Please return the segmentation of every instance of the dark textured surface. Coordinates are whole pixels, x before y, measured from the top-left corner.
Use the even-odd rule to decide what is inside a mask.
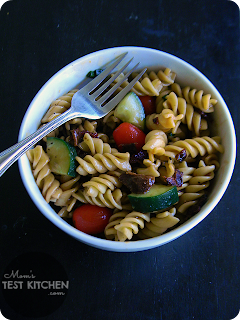
[[[61,307],[45,319],[126,319],[227,320],[235,318],[240,308],[240,276],[239,272],[240,260],[239,248],[240,242],[239,205],[239,169],[237,164],[229,187],[218,205],[207,218],[192,230],[178,239],[159,248],[137,253],[111,253],[92,248],[78,242],[62,232],[46,219],[37,209],[29,197],[21,181],[16,163],[0,179],[1,188],[0,243],[0,270],[1,278],[4,269],[15,256],[28,251],[42,251],[56,258],[66,270],[70,283],[70,288],[66,299]],[[28,106],[40,88],[51,76],[68,63],[88,53],[113,46],[132,45],[156,48],[173,54],[185,60],[197,68],[210,79],[221,93],[230,110],[238,134],[239,116],[239,99],[240,77],[239,10],[234,2],[222,0],[183,1],[170,0],[148,1],[66,0],[13,0],[4,4],[0,12],[0,88],[1,92],[0,143],[0,151],[5,149],[16,142],[21,121]],[[4,299],[0,291],[2,313],[9,319],[25,319],[13,312]]]

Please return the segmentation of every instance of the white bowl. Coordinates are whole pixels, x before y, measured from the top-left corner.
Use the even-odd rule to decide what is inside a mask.
[[[76,87],[85,77],[90,70],[94,70],[100,68],[119,55],[124,52],[128,52],[127,58],[134,57],[134,63],[140,62],[139,69],[146,67],[157,69],[168,67],[177,74],[177,82],[184,86],[187,85],[211,93],[212,97],[218,100],[214,116],[217,120],[216,133],[221,136],[225,151],[221,158],[221,166],[215,177],[212,191],[206,203],[199,212],[186,222],[175,229],[163,235],[152,239],[126,242],[118,242],[101,239],[84,233],[76,229],[59,217],[49,204],[46,203],[34,180],[29,162],[26,155],[22,156],[19,161],[19,167],[21,176],[28,193],[39,210],[51,221],[62,230],[71,236],[82,242],[91,246],[110,251],[123,252],[131,252],[144,250],[160,246],[169,242],[181,236],[194,227],[210,213],[218,203],[223,195],[230,181],[234,167],[236,154],[236,140],[234,126],[228,108],[220,94],[210,81],[201,73],[192,66],[180,59],[174,56],[164,52],[152,49],[140,47],[116,47],[95,52],[80,58],[66,66],[57,73],[42,87],[33,100],[28,108],[21,125],[19,136],[19,141],[37,130],[41,119],[49,107],[50,103],[63,94]]]

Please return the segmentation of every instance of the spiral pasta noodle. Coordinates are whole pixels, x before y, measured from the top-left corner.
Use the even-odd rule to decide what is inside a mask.
[[[175,116],[173,111],[169,109],[165,109],[159,114],[154,113],[152,114],[147,116],[146,119],[146,125],[149,130],[161,130],[164,132],[169,132],[173,128],[172,132],[176,132],[177,129],[183,116],[182,114]]]
[[[175,159],[176,155],[184,149],[186,150],[188,156],[190,156],[195,159],[197,155],[205,156],[203,155],[208,154],[210,154],[218,152],[223,153],[224,150],[222,145],[220,143],[221,138],[217,136],[212,138],[206,136],[202,137],[197,137],[192,139],[188,139],[177,141],[172,144],[165,147],[165,152],[164,156],[174,159]]]
[[[183,193],[185,188],[187,187],[189,183],[188,183],[189,181],[192,177],[192,175],[195,169],[194,167],[190,167],[186,161],[183,161],[183,162],[177,165],[177,169],[181,171],[183,173],[182,180],[182,186],[177,188],[178,192],[178,196],[180,197]]]
[[[117,188],[121,188],[122,184],[119,180],[118,178],[121,174],[120,172],[116,171],[111,171],[113,172],[109,172],[106,174],[102,174],[98,176],[92,178],[88,181],[84,183],[82,185],[85,189],[87,194],[92,197],[97,197],[98,193],[102,193],[103,195],[109,188],[112,192],[113,191]]]
[[[146,72],[139,81],[137,81],[133,88],[134,88],[136,93],[141,96],[141,95],[158,96],[163,86],[161,81],[157,78],[151,80],[147,74]],[[133,73],[132,76],[134,77],[138,75],[138,73]]]
[[[114,130],[117,126],[118,125],[120,124],[120,120],[114,115],[114,110],[113,110],[107,114],[103,119],[103,124],[104,124],[110,128],[110,129]]]
[[[61,184],[60,186],[63,191],[60,197],[56,200],[55,205],[58,206],[65,207],[66,211],[66,212],[70,213],[73,208],[76,202],[76,198],[73,197],[73,193],[77,192],[80,186],[78,182],[80,178],[80,175],[77,175],[76,177],[69,180],[69,179]],[[65,177],[61,178],[64,179],[64,178]]]
[[[163,155],[165,152],[165,147],[167,143],[167,137],[165,133],[161,130],[152,130],[146,135],[144,147],[143,145],[142,149],[147,151],[149,156],[149,158],[152,162],[154,158],[154,155]]]
[[[87,203],[101,207],[107,207],[111,209],[117,208],[121,210],[122,208],[121,204],[122,192],[119,188],[118,188],[113,191],[109,189],[103,194],[99,192],[96,197],[89,196],[86,189],[82,191],[83,190],[78,190],[78,192],[74,193],[73,192],[73,197],[77,199],[79,201],[83,203]]]
[[[71,101],[73,96],[78,90],[79,89],[75,89],[68,92],[68,93],[60,97],[51,103],[49,110],[47,112],[42,119],[42,123],[46,123],[49,122],[57,117],[68,109],[69,109],[71,105]]]
[[[117,149],[112,149],[110,145],[108,143],[104,143],[102,139],[98,138],[92,138],[89,133],[85,133],[83,139],[83,140],[78,146],[80,149],[86,152],[90,152],[92,154],[90,155],[100,154],[117,152]]]
[[[148,222],[150,221],[150,213],[146,213],[146,214],[139,212],[133,211],[129,213],[120,221],[120,223],[115,225],[114,227],[117,231],[117,239],[122,242],[126,240],[131,240],[133,236],[133,234],[137,234],[139,231],[139,227],[143,230],[145,221]]]
[[[143,162],[144,167],[142,168],[137,168],[137,172],[138,174],[149,175],[155,177],[159,177],[160,175],[160,173],[158,169],[161,164],[161,162],[158,158],[156,161],[156,162],[149,159],[144,159]]]
[[[186,103],[186,100],[177,96],[174,92],[171,92],[167,97],[166,101],[162,104],[165,109],[171,109],[174,113],[175,117],[178,113],[183,115],[183,117],[181,120],[183,124],[187,124],[188,128],[190,131],[194,131],[195,135],[199,136],[200,134],[200,130],[207,130],[208,126],[206,119],[202,119],[200,113],[195,111],[192,105]]]
[[[199,163],[198,168],[194,170],[192,178],[189,180],[188,185],[185,189],[184,192],[180,198],[178,205],[178,212],[183,213],[191,206],[197,203],[197,199],[198,199],[203,196],[204,192],[205,189],[209,187],[209,181],[213,179],[214,177],[214,173],[215,167],[214,165],[208,166],[207,167],[203,160],[202,159]]]
[[[112,154],[108,153],[100,154],[98,153],[93,156],[89,155],[86,155],[83,159],[77,155],[76,159],[79,164],[79,165],[76,170],[80,175],[86,176],[87,174],[104,173],[108,171],[113,171],[117,169],[119,169],[123,171],[131,171],[131,166],[129,162],[130,156],[131,155],[128,152],[124,153],[116,153]]]
[[[105,228],[104,232],[106,239],[111,240],[119,241],[118,240],[117,231],[115,228],[116,225],[120,224],[120,223],[127,215],[131,211],[127,210],[122,210],[115,213],[111,216],[107,225]]]
[[[144,75],[141,79],[137,81],[131,90],[139,96],[147,95],[154,96],[158,96],[160,91],[162,88],[162,84],[160,80],[158,78],[153,80],[150,79],[147,74],[144,74]],[[122,88],[126,87],[129,83],[128,79],[127,81],[126,79],[121,85],[121,86],[118,91],[119,92]],[[120,74],[114,81],[115,82],[111,85],[113,86],[114,84],[115,83],[121,80],[124,76],[124,74]],[[133,78],[134,77],[138,75],[138,73],[132,73]]]
[[[181,88],[178,84],[174,83],[171,87],[174,92],[180,97],[183,97],[187,102],[187,103],[192,105],[197,108],[206,113],[210,113],[214,111],[214,105],[216,105],[218,100],[211,98],[211,94],[206,94],[205,96],[203,90],[192,89],[188,86],[182,89]]]
[[[164,70],[160,70],[156,73],[153,71],[152,70],[149,74],[149,78],[152,80],[159,79],[161,82],[163,87],[169,86],[170,85],[174,83],[176,77],[176,73],[172,72],[173,71],[169,68],[167,68],[163,71]]]
[[[168,229],[174,226],[180,221],[179,218],[175,217],[176,212],[176,208],[172,208],[168,211],[164,211],[166,212],[159,213],[154,217],[153,217],[149,220],[151,221],[146,223],[144,228],[138,233],[138,237],[143,240],[144,239],[146,239],[156,237],[164,233]]]
[[[26,153],[30,162],[32,165],[33,171],[33,175],[40,190],[42,190],[42,194],[48,204],[51,201],[56,201],[61,195],[63,191],[60,187],[60,181],[56,180],[50,169],[49,164],[48,164],[50,160],[48,156],[44,151],[42,147],[43,146],[38,145],[33,149],[30,150]]]

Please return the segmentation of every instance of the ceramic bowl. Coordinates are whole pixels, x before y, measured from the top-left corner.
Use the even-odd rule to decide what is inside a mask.
[[[80,58],[66,66],[49,79],[49,81],[42,87],[33,100],[27,110],[21,125],[19,136],[19,140],[21,140],[38,129],[41,119],[49,107],[52,101],[79,85],[89,71],[100,68],[124,52],[129,52],[124,61],[128,58],[134,57],[132,64],[140,62],[139,70],[145,66],[151,69],[159,70],[168,67],[177,74],[177,82],[183,86],[189,85],[193,88],[201,89],[205,92],[211,93],[212,97],[219,100],[214,112],[215,130],[214,134],[220,135],[225,151],[220,160],[221,165],[214,179],[212,190],[208,200],[198,213],[186,222],[173,230],[155,238],[144,240],[124,242],[119,242],[101,239],[84,233],[73,227],[56,214],[49,204],[46,203],[34,180],[29,162],[26,155],[22,156],[19,161],[19,167],[22,180],[31,198],[39,210],[53,223],[64,232],[78,240],[88,245],[105,250],[119,252],[131,252],[145,250],[163,245],[178,238],[193,228],[207,216],[216,206],[222,197],[229,183],[234,168],[236,153],[236,137],[232,119],[227,106],[219,92],[209,80],[200,72],[195,68],[186,62],[170,54],[153,49],[140,47],[116,47],[95,52]]]

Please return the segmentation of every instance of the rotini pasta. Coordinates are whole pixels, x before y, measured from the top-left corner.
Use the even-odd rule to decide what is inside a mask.
[[[107,207],[112,209],[117,208],[121,210],[122,208],[121,204],[122,192],[120,189],[115,189],[113,192],[109,189],[103,194],[99,192],[96,197],[89,196],[87,193],[87,190],[80,190],[76,193],[73,193],[73,197],[77,199],[79,201],[83,203],[87,203],[101,207]]]
[[[78,144],[78,147],[82,150],[86,152],[90,152],[92,154],[90,155],[109,153],[114,153],[118,152],[118,150],[114,148],[111,148],[111,147],[108,143],[104,142],[103,141],[101,138],[105,139],[105,136],[99,136],[99,138],[92,138],[89,133],[85,133],[82,142]]]
[[[200,135],[200,130],[207,130],[208,126],[206,119],[202,119],[200,113],[195,111],[192,105],[186,103],[186,100],[182,98],[175,96],[177,95],[173,92],[172,92],[167,96],[166,100],[163,104],[163,108],[172,110],[173,111],[175,116],[177,116],[177,114],[182,114],[183,116],[181,120],[183,124],[187,124],[187,126],[190,131],[194,131],[194,134],[198,136]]]
[[[76,159],[79,164],[79,165],[76,170],[79,174],[84,176],[88,174],[103,173],[116,170],[117,168],[123,171],[129,171],[131,170],[131,166],[129,162],[130,156],[131,155],[127,152],[128,153],[116,153],[112,154],[108,153],[100,154],[98,153],[93,156],[89,155],[85,156],[83,159],[77,156]]]
[[[117,237],[118,241],[125,241],[126,239],[131,240],[133,236],[133,234],[137,234],[139,231],[139,226],[142,230],[144,227],[144,221],[149,222],[150,220],[150,213],[145,214],[140,212],[133,211],[129,213],[120,221],[120,223],[115,225],[114,227],[117,231]]]
[[[152,217],[149,222],[146,223],[144,228],[138,233],[138,237],[143,240],[144,239],[146,239],[156,237],[164,233],[168,229],[174,226],[180,221],[179,218],[175,217],[176,212],[176,208],[173,208],[168,211],[163,212],[156,215],[156,217]]]
[[[154,159],[154,155],[163,155],[165,152],[165,147],[167,143],[167,137],[165,133],[163,131],[159,130],[151,130],[146,136],[145,141],[145,145],[141,148],[144,150],[148,151],[149,158],[153,163]]]
[[[48,204],[51,201],[55,202],[61,195],[63,191],[60,187],[60,181],[56,180],[50,169],[49,164],[48,164],[50,160],[46,153],[44,151],[41,145],[35,147],[35,148],[28,151],[27,154],[29,160],[32,164],[33,172],[34,177],[38,186],[41,191],[42,189],[42,194]]]
[[[164,109],[160,114],[156,114],[154,113],[146,117],[146,125],[149,130],[160,130],[164,132],[169,132],[173,128],[172,132],[175,133],[180,123],[180,121],[183,117],[182,113],[176,116],[175,116],[173,111],[169,109]]]
[[[176,155],[184,149],[186,150],[187,154],[193,158],[196,158],[199,153],[202,157],[206,154],[210,154],[218,152],[223,153],[223,148],[221,144],[220,143],[220,137],[217,136],[212,138],[206,136],[204,137],[197,137],[192,139],[188,139],[177,141],[170,145],[166,145],[165,152],[164,156],[169,157],[167,158],[175,159]]]
[[[174,92],[180,97],[182,97],[186,100],[188,104],[190,104],[204,112],[209,113],[213,112],[214,110],[214,105],[218,104],[216,99],[212,99],[210,94],[203,95],[203,90],[192,89],[188,86],[182,89],[181,88],[178,84],[174,83],[171,87]]]
[[[42,123],[46,123],[49,122],[70,108],[73,95],[79,90],[77,89],[75,89],[70,91],[65,95],[64,95],[52,102],[49,109],[45,115],[42,119]]]
[[[198,168],[193,171],[193,175],[191,179],[189,180],[188,185],[185,189],[183,194],[181,196],[178,205],[178,211],[181,213],[185,212],[189,207],[197,203],[197,199],[198,199],[203,196],[204,192],[205,189],[209,187],[209,181],[213,179],[214,177],[214,173],[215,167],[214,165],[208,166],[205,165],[204,161],[201,160],[199,163]]]

